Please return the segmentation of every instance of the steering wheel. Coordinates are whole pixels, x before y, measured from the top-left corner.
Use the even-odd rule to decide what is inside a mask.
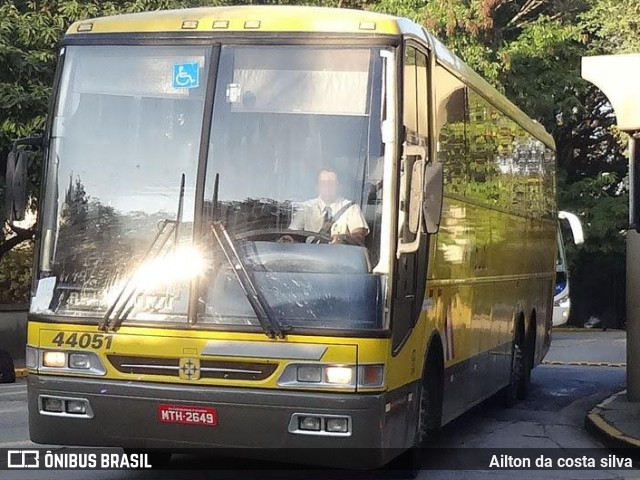
[[[281,237],[289,236],[294,239],[294,243],[330,243],[332,238],[328,235],[322,233],[303,230],[291,230],[269,229],[257,229],[236,234],[235,238],[239,240],[270,241],[278,241]]]

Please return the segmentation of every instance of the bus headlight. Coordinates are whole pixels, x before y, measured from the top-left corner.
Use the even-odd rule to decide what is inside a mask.
[[[348,365],[304,364],[289,364],[278,379],[278,385],[285,387],[311,387],[360,388],[382,388],[384,384],[384,364]]]
[[[319,366],[299,366],[297,369],[297,381],[301,382],[305,382],[318,383],[322,381],[322,368]]]
[[[73,369],[89,369],[91,366],[91,358],[89,354],[83,353],[69,353],[69,367]]]
[[[353,380],[353,371],[352,367],[336,366],[332,367],[326,367],[325,370],[326,379],[327,383],[333,384],[337,384],[346,385],[352,384]]]
[[[66,365],[66,356],[65,352],[55,351],[45,351],[43,355],[43,366],[53,368],[64,368]]]
[[[36,362],[37,368],[41,368],[43,371],[54,370],[58,373],[79,373],[93,375],[106,375],[106,370],[98,355],[94,352],[88,351],[69,351],[47,350],[40,350],[36,348],[28,347],[33,351],[30,355],[41,358],[41,365]]]

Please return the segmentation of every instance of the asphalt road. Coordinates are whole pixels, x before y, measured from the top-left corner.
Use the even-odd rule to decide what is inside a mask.
[[[620,365],[624,360],[625,338],[623,332],[590,331],[586,332],[558,332],[554,334],[553,346],[547,358],[548,363],[535,369],[532,376],[532,387],[528,399],[509,409],[503,408],[497,400],[489,400],[445,427],[437,446],[459,448],[598,448],[602,446],[584,430],[584,417],[587,410],[609,395],[624,388],[625,380],[625,368],[620,366],[590,366],[596,364]],[[355,472],[343,473],[255,461],[200,458],[187,455],[177,455],[172,461],[173,466],[190,470],[158,471],[84,471],[64,472],[28,471],[0,472],[0,478],[7,479],[59,478],[78,479],[149,479],[252,478],[268,479],[339,478],[402,478],[402,474],[396,471],[359,473]],[[432,450],[424,452],[419,479],[564,479],[640,479],[640,471],[575,470],[567,471],[439,471],[429,470],[439,453]],[[0,385],[0,448],[26,447],[30,445],[26,415],[26,387],[24,379],[13,385]]]

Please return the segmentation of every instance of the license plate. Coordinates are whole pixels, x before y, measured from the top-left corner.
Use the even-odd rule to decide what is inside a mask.
[[[158,420],[162,423],[174,423],[188,425],[200,425],[214,427],[217,425],[217,412],[215,408],[189,405],[159,404],[157,410]]]

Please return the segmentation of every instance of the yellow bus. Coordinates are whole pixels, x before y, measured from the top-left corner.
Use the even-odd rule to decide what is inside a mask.
[[[379,464],[429,439],[445,424],[488,397],[502,391],[508,404],[527,393],[531,368],[540,363],[549,347],[556,259],[555,159],[553,138],[422,28],[406,19],[362,11],[305,7],[246,6],[176,10],[100,18],[73,23],[62,42],[54,99],[43,144],[45,160],[34,287],[29,317],[27,354],[30,436],[36,443],[172,450],[195,447],[292,448],[363,449]],[[18,164],[25,158],[21,141],[12,154]],[[316,452],[312,462],[335,460]]]

